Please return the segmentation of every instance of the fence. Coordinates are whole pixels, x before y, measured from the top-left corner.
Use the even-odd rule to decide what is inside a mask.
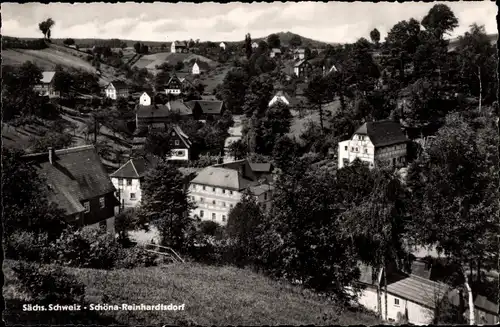
[[[172,248],[155,244],[150,243],[143,246],[143,250],[147,252],[163,255],[164,256],[171,259],[174,262],[181,263],[185,263],[184,259],[181,258]],[[149,248],[153,248],[156,250],[147,249]]]

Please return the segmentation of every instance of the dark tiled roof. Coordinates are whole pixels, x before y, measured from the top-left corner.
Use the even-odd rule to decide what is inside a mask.
[[[299,67],[305,64],[309,64],[310,65],[309,61],[306,59],[302,60],[301,60],[296,63],[295,63],[294,67]]]
[[[192,108],[188,105],[187,101],[186,103],[182,101],[178,100],[174,100],[167,103],[167,108],[171,110],[170,111],[179,113],[181,115],[191,115],[192,113]]]
[[[183,142],[186,147],[189,148],[190,148],[191,144],[191,142],[189,139],[189,138],[182,130],[178,125],[174,125],[173,128],[173,129],[175,132]]]
[[[285,64],[284,65],[284,66],[281,71],[285,74],[288,75],[293,75],[294,73],[294,68],[293,64],[287,63]]]
[[[69,215],[85,211],[81,203],[83,201],[110,193],[116,191],[93,145],[87,145],[78,147],[63,149],[54,151],[53,163],[49,163],[49,156],[48,152],[44,153],[33,154],[25,156],[25,159],[33,163],[38,171],[41,177],[45,179],[49,189],[49,200],[55,203]]]
[[[266,192],[274,190],[272,189],[274,188],[270,185],[266,184],[262,184],[260,185],[250,186],[249,189],[254,195],[258,196]]]
[[[161,118],[167,117],[170,115],[170,111],[167,105],[152,105],[146,106],[142,105],[138,105],[136,111],[137,117],[140,118],[158,118],[163,117]]]
[[[187,43],[184,41],[176,41],[174,42],[176,47],[187,47]]]
[[[122,81],[115,80],[110,83],[111,84],[115,87],[116,90],[128,89],[128,87],[126,83]]]
[[[204,114],[221,114],[223,107],[223,101],[215,100],[191,100],[193,101],[186,102],[186,105],[190,107],[192,111],[194,109],[197,104],[200,108]]]
[[[398,122],[386,121],[379,121],[375,122],[367,122],[357,129],[355,134],[369,135],[368,136],[375,147],[379,147],[386,146],[394,144],[403,143],[408,141],[407,137],[402,132],[401,126]]]
[[[443,298],[450,289],[448,285],[436,282],[413,275],[409,275],[401,273],[395,273],[388,276],[387,291],[391,294],[432,309],[436,308],[437,301]]]
[[[242,176],[242,174],[237,170],[232,169],[228,168],[216,167],[208,167],[199,172],[199,174],[193,180],[191,183],[224,188],[239,191],[256,184],[256,182],[250,180]]]
[[[252,171],[257,172],[265,172],[270,173],[272,168],[272,167],[271,163],[251,163],[251,162],[249,163],[252,170]]]
[[[147,171],[147,169],[153,166],[153,163],[142,157],[137,158],[133,158],[131,159],[116,171],[110,175],[111,177],[124,178],[140,178],[144,176]]]
[[[499,311],[499,305],[487,299],[485,296],[481,295],[477,295],[474,304],[476,308],[496,315]]]

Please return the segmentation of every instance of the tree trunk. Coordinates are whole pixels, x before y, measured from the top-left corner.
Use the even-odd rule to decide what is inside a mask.
[[[482,259],[478,258],[477,263],[477,275],[476,280],[479,284],[481,281],[481,260]]]
[[[385,320],[389,319],[388,318],[388,303],[387,286],[387,271],[385,263],[384,265],[384,292],[385,310]]]
[[[482,68],[478,67],[478,71],[479,85],[480,88],[479,93],[479,112],[481,112],[482,106],[482,86],[481,73],[481,69]]]
[[[464,283],[466,289],[468,294],[468,298],[469,316],[469,325],[475,325],[474,307],[474,303],[472,291],[470,286],[468,282],[468,279],[466,273],[464,273],[465,282]]]
[[[323,111],[322,104],[319,104],[319,114],[321,130],[321,133],[324,134],[324,124],[323,119],[324,121],[323,115]]]
[[[380,282],[377,289],[377,299],[378,311],[380,318],[384,318],[382,316],[382,308],[381,293],[381,289]],[[379,268],[380,269],[382,269],[380,265]],[[378,280],[378,275],[377,278]]]

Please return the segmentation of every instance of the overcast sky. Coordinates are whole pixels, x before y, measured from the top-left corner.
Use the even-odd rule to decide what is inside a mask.
[[[195,39],[215,41],[242,41],[248,31],[254,38],[266,36],[272,33],[289,31],[313,39],[329,42],[353,42],[362,37],[369,38],[369,33],[374,27],[379,30],[383,39],[390,28],[399,21],[411,18],[421,19],[435,3],[383,3],[349,2],[251,3],[239,3],[221,4],[209,2],[201,4],[183,3],[83,3],[77,4],[55,3],[48,4],[30,3],[3,3],[1,35],[18,37],[39,37],[38,22],[50,17],[57,23],[52,30],[52,38],[113,38],[150,41],[166,41]],[[455,37],[464,33],[472,23],[484,24],[487,33],[497,33],[496,20],[497,7],[494,2],[487,1],[473,2],[460,1],[447,3],[459,20],[459,26],[451,36]]]

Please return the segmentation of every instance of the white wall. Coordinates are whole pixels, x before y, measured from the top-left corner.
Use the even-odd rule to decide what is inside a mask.
[[[351,140],[344,141],[339,143],[338,156],[338,167],[340,168],[344,167],[343,159],[348,159],[350,164],[352,162],[358,157],[361,161],[367,162],[371,166],[369,167],[374,167],[375,159],[375,148],[368,136],[364,135],[359,135],[355,134]]]
[[[123,184],[119,185],[118,178],[113,177],[111,180],[117,191],[120,192],[120,201],[124,200],[123,201],[125,207],[128,208],[136,207],[140,204],[142,193],[139,179],[130,179],[132,185],[127,185],[127,179],[123,179]],[[133,192],[135,195],[135,199],[131,199],[131,195]]]
[[[141,105],[147,106],[151,105],[151,100],[150,96],[146,93],[144,93],[140,96],[140,100],[139,101]]]
[[[195,184],[191,183],[189,189],[189,196],[196,206],[196,208],[190,212],[191,215],[198,215],[203,220],[212,220],[222,225],[226,225],[230,209],[236,205],[241,200],[241,193],[237,191],[233,191],[215,186],[215,192],[213,186],[205,186],[205,190],[203,190],[203,185]],[[204,214],[202,218],[200,213],[203,209]],[[215,220],[212,219],[212,214],[215,214]],[[225,221],[223,221],[223,216],[225,216]]]
[[[107,97],[112,99],[115,100],[117,99],[116,89],[111,85],[105,90],[105,92]]]
[[[189,160],[189,150],[185,149],[172,149],[172,155],[167,159],[170,160]],[[182,154],[180,153],[181,151],[182,153]]]
[[[171,52],[174,53],[176,52],[175,44],[176,43],[172,42],[171,47]]]
[[[181,90],[179,89],[166,89],[165,91],[167,95],[170,94],[175,94],[177,95],[181,93]]]
[[[194,63],[192,71],[193,76],[194,75],[198,75],[200,74],[200,70],[198,65],[196,64],[198,63]]]

